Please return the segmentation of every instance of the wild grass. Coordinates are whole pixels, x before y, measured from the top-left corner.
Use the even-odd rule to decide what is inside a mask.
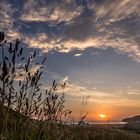
[[[59,95],[55,92],[57,89],[57,84],[54,80],[51,87],[43,92],[41,88],[42,84],[40,82],[41,77],[43,72],[43,68],[45,64],[46,58],[44,58],[40,64],[36,63],[36,57],[37,53],[35,52],[28,57],[28,58],[24,56],[24,49],[21,45],[18,39],[14,42],[9,42],[5,40],[4,32],[0,32],[0,79],[0,140],[134,140],[140,140],[140,137],[136,135],[129,135],[121,131],[117,131],[111,128],[112,127],[107,128],[103,127],[104,128],[93,126],[67,125],[63,124],[63,118],[71,114],[71,111],[65,109],[65,98],[64,94],[57,96]],[[66,83],[61,86],[64,88]],[[36,66],[36,70],[32,69]],[[80,117],[83,115],[81,113]]]
[[[64,93],[60,98],[55,92],[57,89],[57,83],[54,81],[52,84],[51,88],[47,89],[44,93],[41,89],[40,79],[43,72],[42,69],[45,63],[46,58],[44,58],[40,64],[35,64],[36,52],[35,52],[27,58],[23,54],[23,47],[20,47],[20,41],[17,39],[14,43],[5,41],[5,37],[4,32],[0,32],[0,47],[1,51],[0,72],[0,126],[0,135],[8,139],[11,138],[16,139],[23,135],[24,137],[29,132],[30,128],[33,124],[33,119],[44,121],[43,123],[39,123],[39,130],[38,135],[40,135],[41,129],[44,132],[46,126],[51,127],[55,123],[62,122],[62,116],[72,113],[68,110],[64,110],[64,104],[65,100]],[[37,69],[32,70],[36,65]],[[61,86],[65,87],[65,83]],[[34,127],[36,127],[36,123]],[[33,135],[36,137],[38,136]]]

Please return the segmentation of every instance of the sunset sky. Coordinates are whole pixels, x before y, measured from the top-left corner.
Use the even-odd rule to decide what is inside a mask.
[[[99,117],[99,114],[107,115],[106,119],[115,120],[120,120],[125,117],[136,115],[140,114],[140,0],[0,0],[0,30],[5,32],[9,40],[14,40],[19,37],[25,49],[24,52],[26,56],[33,51],[37,51],[38,57],[38,61],[42,60],[43,57],[47,56],[47,62],[45,72],[42,78],[43,85],[42,90],[49,86],[54,80],[61,83],[66,81],[67,85],[64,91],[66,98],[66,106],[73,111],[73,116],[79,118],[80,108],[83,96],[84,97],[91,95],[85,108],[85,113],[88,112],[87,119],[95,120],[105,119]],[[61,94],[62,90],[58,89],[58,94]]]

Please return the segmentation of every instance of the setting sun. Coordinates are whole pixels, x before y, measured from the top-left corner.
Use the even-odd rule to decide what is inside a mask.
[[[100,119],[101,118],[105,118],[107,116],[104,114],[99,114]]]

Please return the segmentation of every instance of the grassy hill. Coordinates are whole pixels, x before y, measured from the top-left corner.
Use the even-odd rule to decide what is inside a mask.
[[[0,128],[2,130],[3,130],[0,137],[1,140],[140,140],[140,135],[136,134],[135,132],[129,131],[124,127],[117,125],[85,125],[81,126],[77,125],[65,125],[61,123],[53,123],[49,121],[41,121],[32,119],[18,113],[19,112],[14,111],[11,109],[7,110],[6,106],[3,109],[7,116],[3,121],[5,128]]]

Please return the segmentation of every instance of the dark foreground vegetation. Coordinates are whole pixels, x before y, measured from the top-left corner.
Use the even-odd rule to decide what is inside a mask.
[[[70,115],[72,111],[65,109],[64,105],[65,101],[65,97],[63,93],[58,96],[56,92],[58,86],[65,88],[66,83],[59,85],[54,81],[49,89],[43,90],[41,88],[42,84],[40,83],[40,79],[42,74],[45,63],[46,57],[39,64],[36,60],[37,53],[35,52],[27,57],[24,57],[24,48],[20,47],[20,42],[18,39],[14,42],[9,42],[5,40],[5,36],[3,32],[0,32],[0,140],[140,140],[140,136],[134,132],[129,132],[129,130],[122,128],[111,126],[110,125],[106,126],[100,125],[101,126],[82,125],[84,126],[76,125],[64,125],[63,122],[64,118]]]

